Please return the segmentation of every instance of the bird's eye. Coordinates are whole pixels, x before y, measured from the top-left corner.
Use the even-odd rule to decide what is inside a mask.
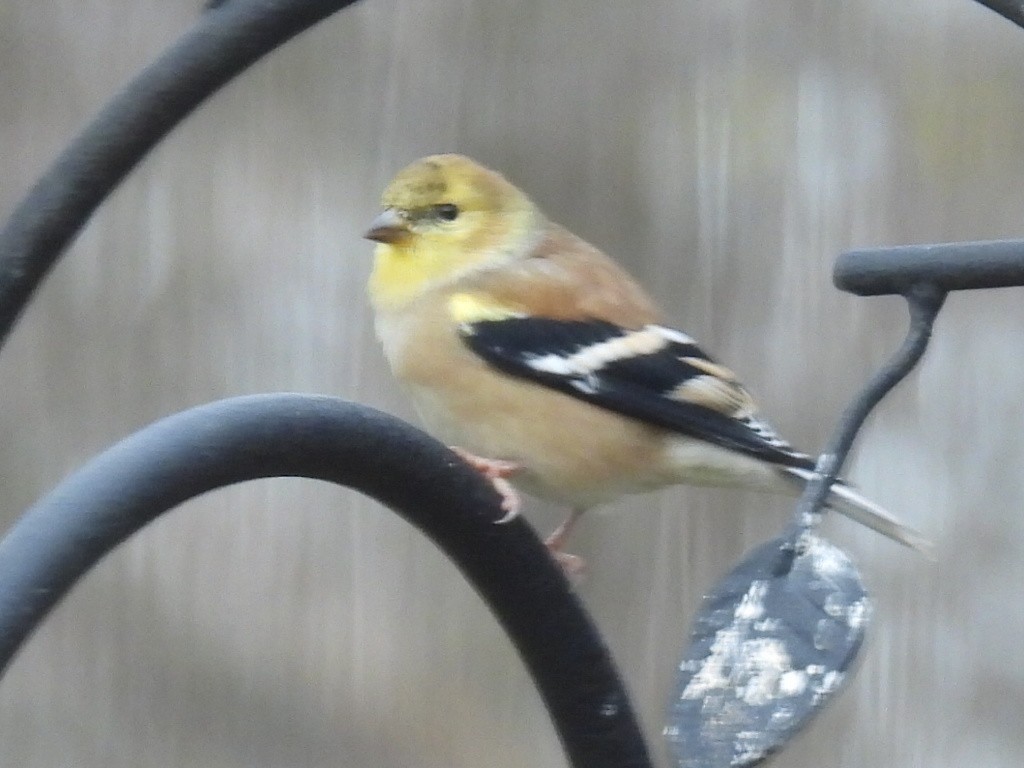
[[[438,218],[445,221],[453,221],[459,216],[459,208],[453,204],[448,203],[436,206],[435,211]]]

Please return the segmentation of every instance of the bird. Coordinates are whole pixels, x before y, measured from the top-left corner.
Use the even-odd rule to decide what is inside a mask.
[[[376,244],[368,288],[376,333],[393,374],[405,388],[428,431],[448,443],[463,460],[490,480],[502,498],[503,521],[516,517],[521,507],[519,491],[566,506],[570,514],[545,541],[552,554],[570,572],[581,568],[582,561],[564,550],[569,534],[586,511],[628,495],[673,485],[737,487],[798,496],[815,471],[814,459],[790,446],[760,415],[752,397],[733,372],[704,352],[692,337],[666,324],[663,312],[638,282],[602,251],[550,220],[530,198],[502,175],[460,154],[440,154],[421,158],[401,170],[382,192],[381,210],[363,236]],[[905,545],[926,551],[929,541],[841,480],[832,486],[826,505]]]

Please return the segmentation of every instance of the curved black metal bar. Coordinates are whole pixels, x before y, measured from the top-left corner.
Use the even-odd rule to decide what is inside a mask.
[[[1018,26],[1024,28],[1024,3],[1020,0],[975,0],[980,4],[1001,15]]]
[[[206,11],[191,30],[120,92],[58,158],[17,207],[0,233],[0,346],[4,341],[34,292],[64,250],[98,206],[145,154],[208,96],[269,51],[355,0],[233,0]]]
[[[839,255],[833,274],[834,284],[840,289],[860,295],[904,294],[918,284],[928,283],[944,291],[1024,286],[1024,239],[936,244],[921,244],[850,251]]]
[[[4,668],[35,627],[81,576],[115,546],[168,509],[205,492],[247,480],[275,476],[297,476],[334,482],[366,493],[399,513],[439,545],[481,594],[513,640],[539,688],[573,765],[579,768],[649,768],[651,764],[629,700],[601,638],[541,542],[522,519],[496,525],[502,515],[494,489],[439,442],[398,419],[372,409],[325,396],[271,394],[228,399],[188,410],[150,425],[104,452],[68,478],[26,513],[0,543],[0,670]]]
[[[820,507],[840,470],[857,432],[870,411],[916,364],[926,348],[935,318],[949,291],[1024,286],[1024,240],[924,244],[857,250],[841,253],[834,269],[833,280],[837,288],[860,295],[903,294],[908,301],[912,324],[902,346],[885,367],[878,372],[858,398],[844,413],[832,443],[819,460],[816,475],[808,484],[797,507],[799,520],[809,521]]]
[[[919,361],[929,342],[934,321],[944,302],[946,295],[944,291],[930,284],[918,284],[905,293],[910,313],[910,327],[902,345],[882,369],[876,373],[859,395],[846,409],[828,446],[819,459],[815,474],[807,484],[797,506],[797,519],[804,525],[809,524],[824,502],[830,488],[838,476],[860,428],[870,412],[893,387],[906,377]]]

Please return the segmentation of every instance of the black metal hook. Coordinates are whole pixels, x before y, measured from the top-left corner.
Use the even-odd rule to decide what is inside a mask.
[[[350,0],[236,0],[204,12],[192,29],[118,93],[60,155],[11,214],[0,234],[0,343],[1,347],[32,295],[94,211],[127,174],[170,131],[210,95],[270,51],[331,14],[356,2]]]
[[[820,457],[815,475],[808,483],[797,507],[798,530],[812,523],[844,463],[856,435],[870,411],[914,368],[927,347],[935,319],[950,291],[1000,288],[1024,285],[1024,240],[923,244],[849,251],[840,256],[834,269],[834,282],[840,289],[863,296],[904,295],[910,311],[910,326],[903,344],[886,365],[878,371],[858,397],[845,411],[833,439]]]
[[[922,356],[930,339],[934,321],[944,302],[947,293],[931,283],[916,283],[904,293],[910,313],[910,327],[902,345],[882,369],[877,372],[858,396],[845,410],[834,435],[818,461],[815,474],[807,484],[796,508],[797,531],[809,527],[815,520],[848,455],[857,434],[870,412],[916,365]]]
[[[501,525],[500,501],[492,487],[442,444],[400,420],[367,407],[324,396],[273,394],[235,398],[193,408],[150,425],[94,458],[31,508],[0,542],[0,670],[77,580],[111,549],[164,512],[195,496],[238,482],[274,476],[308,477],[354,488],[384,503],[426,534],[450,557],[487,603],[514,642],[542,694],[571,763],[579,768],[651,768],[650,758],[627,693],[601,637],[538,537],[521,518]]]

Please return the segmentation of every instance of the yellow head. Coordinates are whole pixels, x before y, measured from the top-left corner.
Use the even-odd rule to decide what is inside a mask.
[[[383,211],[373,222],[365,237],[376,242],[374,269],[370,281],[371,300],[377,308],[397,309],[434,287],[447,284],[470,272],[525,255],[533,241],[541,216],[529,198],[500,175],[463,156],[449,154],[430,156],[419,160],[402,170],[387,187],[382,196]]]

